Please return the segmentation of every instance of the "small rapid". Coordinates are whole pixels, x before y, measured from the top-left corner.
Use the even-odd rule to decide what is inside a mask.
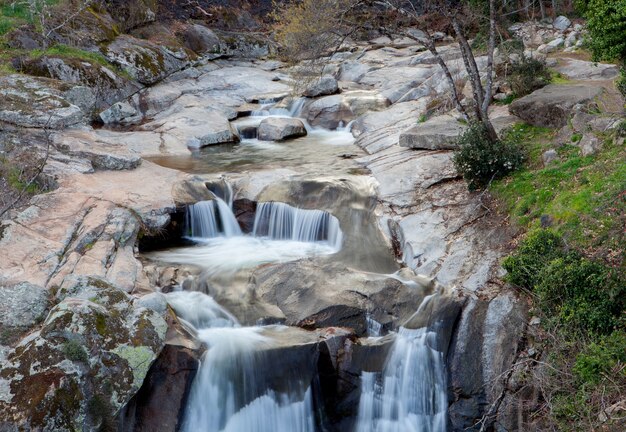
[[[236,319],[210,297],[202,293],[181,291],[167,294],[167,301],[180,317],[196,329],[198,338],[206,345],[207,350],[202,359],[198,373],[192,385],[181,430],[185,432],[283,432],[315,432],[315,420],[310,383],[296,377],[281,383],[280,391],[273,388],[262,372],[270,366],[264,353],[278,345],[271,335],[273,331],[282,332],[281,326],[259,327],[241,327]]]

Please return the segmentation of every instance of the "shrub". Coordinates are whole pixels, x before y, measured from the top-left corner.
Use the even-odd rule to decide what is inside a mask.
[[[502,265],[508,271],[507,280],[511,283],[526,288],[531,289],[536,285],[540,271],[555,259],[565,256],[565,246],[563,241],[560,236],[551,230],[542,229],[531,232],[519,246],[515,252],[504,260]]]
[[[626,61],[626,0],[589,0],[587,3],[586,14],[588,19],[587,26],[590,38],[590,46],[594,61],[607,60],[616,60]]]
[[[612,273],[611,269],[598,262],[594,262],[580,256],[576,253],[570,253],[563,257],[555,259],[540,271],[535,289],[538,295],[541,308],[547,313],[555,316],[561,324],[575,331],[580,331],[592,334],[608,334],[618,325],[620,317],[625,305],[626,290]]]
[[[577,356],[573,370],[574,373],[579,382],[585,383],[596,384],[600,382],[603,374],[610,376],[612,375],[612,369],[618,365],[626,363],[626,331],[614,331],[611,335],[601,339],[598,343],[592,343],[581,353]]]
[[[516,97],[521,97],[531,93],[536,90],[550,83],[551,79],[551,74],[544,61],[534,58],[522,55],[521,60],[513,64],[508,78],[508,82],[512,90]]]
[[[454,152],[453,161],[457,170],[466,181],[470,190],[478,189],[487,185],[494,179],[500,178],[522,166],[524,158],[521,148],[516,141],[512,139],[498,140],[494,142],[490,140],[482,124],[478,123],[472,123],[467,130],[457,140],[458,149]]]

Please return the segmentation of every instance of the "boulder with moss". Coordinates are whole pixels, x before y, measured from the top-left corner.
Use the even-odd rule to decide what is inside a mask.
[[[121,35],[109,44],[103,47],[101,51],[108,60],[127,72],[132,78],[145,85],[152,85],[190,64],[191,58],[190,52],[179,46],[171,47],[154,43],[148,40],[138,39],[128,35]]]
[[[103,278],[73,275],[66,277],[56,294],[59,303],[53,307],[39,330],[27,336],[9,352],[0,372],[0,424],[8,430],[52,430],[56,431],[101,430],[111,426],[115,415],[137,393],[150,368],[162,349],[168,326],[163,316],[154,310],[133,306],[132,297]]]
[[[40,78],[16,74],[0,77],[0,129],[3,123],[15,126],[38,128],[60,129],[66,127],[85,123],[87,118],[85,110],[88,104],[90,99],[89,90],[84,88],[85,92],[81,92],[75,85],[52,79]]]
[[[91,54],[78,51],[65,56],[44,56],[37,58],[20,58],[13,61],[14,67],[21,72],[31,75],[56,79],[69,83],[75,83],[89,88],[93,94],[92,106],[89,112],[94,112],[104,109],[117,102],[125,99],[139,90],[142,86],[117,72],[109,65],[102,64],[105,60],[82,58],[82,55],[93,56]]]

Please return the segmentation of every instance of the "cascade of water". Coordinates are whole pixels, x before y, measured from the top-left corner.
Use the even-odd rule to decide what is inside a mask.
[[[284,203],[274,202],[258,203],[253,230],[253,236],[266,236],[272,239],[286,239],[307,242],[326,242],[337,249],[341,248],[342,238],[342,233],[337,219],[329,213],[319,210],[306,210],[296,208]]]
[[[414,330],[400,328],[389,357],[381,374],[370,372],[362,372],[362,386],[358,418],[355,431],[362,432],[445,432],[446,426],[447,397],[443,354],[432,347],[436,345],[436,334],[424,328]]]
[[[197,238],[206,239],[221,236],[230,237],[242,235],[239,225],[229,205],[219,198],[208,201],[202,201],[189,206],[186,215],[186,225],[185,232],[192,238]]]
[[[261,349],[272,347],[272,339],[262,334],[263,329],[259,327],[240,327],[235,318],[210,297],[198,292],[181,291],[167,294],[167,300],[178,316],[197,328],[197,337],[208,346],[191,389],[181,430],[185,432],[315,432],[315,420],[311,390],[307,383],[282,383],[287,392],[278,392],[268,387],[264,380],[264,372],[269,367]]]
[[[366,326],[367,336],[370,337],[380,337],[382,334],[382,324],[372,318],[368,313],[366,316]]]
[[[290,117],[301,117],[303,107],[307,99],[305,98],[299,98],[294,100],[293,100],[290,105],[288,112]]]

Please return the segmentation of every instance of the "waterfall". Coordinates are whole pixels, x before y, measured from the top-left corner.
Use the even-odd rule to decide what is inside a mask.
[[[366,316],[366,333],[368,337],[378,337],[382,336],[382,324],[370,317],[369,312]]]
[[[302,110],[304,105],[307,100],[307,99],[302,97],[297,99],[296,99],[291,102],[288,113],[290,117],[300,117],[302,112]]]
[[[167,301],[181,319],[196,327],[198,339],[205,343],[208,349],[201,361],[200,367],[192,385],[181,429],[184,432],[315,432],[315,418],[310,383],[300,382],[292,377],[281,380],[281,391],[273,390],[266,380],[267,371],[272,367],[277,367],[275,358],[266,358],[263,350],[271,349],[275,344],[272,338],[265,335],[263,327],[240,327],[235,318],[210,297],[198,292],[182,291],[166,294]]]
[[[342,233],[337,219],[329,213],[319,210],[306,210],[296,208],[284,203],[274,202],[258,203],[254,224],[253,236],[264,236],[273,239],[291,240],[305,242],[326,242],[337,249],[341,248],[342,238]]]
[[[251,116],[254,117],[280,116],[285,117],[299,118],[302,112],[302,110],[307,98],[301,97],[302,98],[293,99],[290,103],[288,108],[275,108],[276,102],[264,100],[259,102],[260,108],[251,112]]]
[[[215,198],[214,200],[206,201],[201,201],[188,207],[186,215],[186,224],[185,231],[189,237],[197,239],[207,239],[221,236],[230,237],[242,235],[239,225],[229,205],[220,198]]]
[[[414,330],[400,328],[389,357],[382,373],[362,372],[362,386],[356,432],[446,432],[447,393],[443,354],[432,347],[436,345],[437,334],[424,328]]]

